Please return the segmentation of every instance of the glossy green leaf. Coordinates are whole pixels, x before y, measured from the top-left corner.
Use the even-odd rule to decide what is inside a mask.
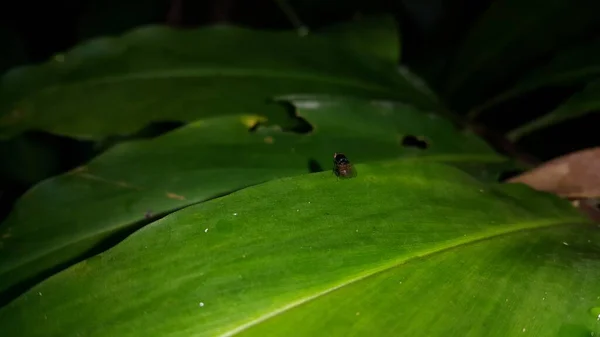
[[[359,173],[355,179],[339,180],[327,172],[282,179],[251,187],[227,196],[181,210],[138,231],[117,246],[52,277],[0,310],[0,328],[9,335],[32,336],[231,336],[352,336],[356,335],[461,336],[582,336],[600,332],[594,309],[599,306],[598,281],[600,274],[600,231],[581,216],[567,201],[518,185],[485,184],[452,167],[432,162],[399,161],[356,166]]]
[[[255,184],[276,178],[305,173],[316,170],[331,170],[333,152],[344,152],[356,163],[389,158],[410,158],[471,164],[500,163],[506,160],[476,136],[459,132],[447,121],[432,114],[426,114],[411,107],[390,102],[313,96],[284,98],[295,104],[298,115],[312,125],[313,131],[308,134],[299,134],[261,126],[252,132],[248,131],[260,118],[256,116],[246,115],[218,117],[202,120],[154,139],[135,141],[118,145],[97,157],[86,165],[66,174],[42,182],[26,193],[16,204],[12,212],[0,227],[8,239],[2,240],[0,252],[0,293],[9,293],[8,289],[78,257],[124,229],[132,230],[148,217],[209,199]],[[404,138],[427,142],[428,149],[402,145]]]
[[[597,14],[600,10],[600,2],[585,0],[558,0],[554,1],[534,0],[502,0],[493,2],[489,8],[475,23],[449,66],[444,90],[445,96],[470,107],[481,102],[500,86],[505,86],[508,82],[518,79],[519,74],[529,69],[533,63],[558,48],[568,46],[592,29],[597,26]],[[483,100],[478,102],[474,98]]]
[[[313,34],[301,37],[293,32],[256,31],[237,27],[217,26],[188,30],[177,30],[159,26],[150,26],[134,30],[117,38],[99,38],[83,44],[45,64],[13,70],[2,78],[0,89],[0,135],[7,137],[28,129],[41,129],[52,133],[87,139],[100,139],[109,135],[133,133],[153,121],[180,121],[189,122],[202,118],[245,112],[253,114],[257,111],[271,119],[280,115],[281,107],[267,102],[275,96],[293,94],[340,94],[358,97],[399,100],[427,109],[437,109],[438,103],[431,96],[423,94],[396,72],[396,64],[382,58],[379,51],[356,51],[356,45],[348,46],[348,39],[336,40],[340,32]],[[360,23],[358,27],[345,26],[358,34]]]
[[[596,80],[587,85],[582,91],[574,95],[554,110],[547,114],[519,127],[510,132],[507,136],[511,141],[516,141],[525,135],[535,131],[564,121],[582,116],[589,113],[595,113],[600,112],[600,80]]]
[[[509,90],[489,100],[483,104],[473,109],[469,112],[470,117],[474,118],[484,110],[494,105],[534,90],[547,86],[566,85],[591,80],[600,76],[600,40],[591,44],[560,52],[547,64],[541,67],[536,69],[522,79],[513,87]]]

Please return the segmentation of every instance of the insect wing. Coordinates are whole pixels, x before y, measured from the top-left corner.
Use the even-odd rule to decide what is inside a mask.
[[[337,168],[337,174],[339,178],[346,179],[353,178],[357,176],[357,172],[355,168],[352,164],[348,163],[347,164],[339,165]]]
[[[348,173],[346,177],[347,178],[353,178],[357,176],[357,171],[353,164],[348,164]]]

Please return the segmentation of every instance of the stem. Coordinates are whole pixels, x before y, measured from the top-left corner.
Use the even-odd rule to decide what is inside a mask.
[[[516,142],[522,137],[526,134],[548,126],[569,119],[569,117],[559,118],[555,116],[548,114],[516,128],[509,132],[506,137],[512,142]]]
[[[309,32],[309,28],[301,21],[296,13],[286,0],[274,0],[275,2],[295,28],[300,36],[306,36]]]

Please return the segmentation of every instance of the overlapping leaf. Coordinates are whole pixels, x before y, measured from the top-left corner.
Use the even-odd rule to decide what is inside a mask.
[[[600,234],[596,228],[586,222],[567,202],[520,185],[484,184],[449,166],[429,162],[409,161],[356,166],[361,174],[353,180],[338,180],[327,172],[273,181],[182,210],[138,231],[116,247],[48,279],[0,311],[0,328],[9,335],[32,336],[165,336],[300,336],[313,335],[344,336],[355,334],[430,336],[580,336],[597,333],[598,281],[600,274]]]
[[[426,114],[408,106],[385,101],[366,101],[358,99],[310,96],[285,98],[296,105],[300,116],[313,126],[310,134],[298,134],[274,128],[259,127],[253,132],[248,129],[261,118],[249,115],[218,117],[199,121],[155,139],[125,143],[117,146],[72,172],[42,182],[26,193],[17,203],[13,211],[2,225],[0,257],[0,288],[2,292],[47,270],[72,260],[122,229],[132,228],[148,217],[219,196],[244,187],[276,178],[319,170],[330,170],[333,152],[344,152],[356,163],[389,158],[421,158],[470,164],[503,162],[503,158],[477,137],[456,131],[449,122],[432,114]],[[406,138],[428,145],[425,149],[415,147]]]
[[[534,131],[571,119],[579,117],[589,113],[595,113],[600,112],[600,78],[586,85],[584,89],[571,97],[565,102],[549,113],[530,122],[520,126],[511,132],[506,136],[513,141],[516,141],[523,136]]]
[[[245,112],[253,114],[257,111],[271,119],[277,117],[281,111],[279,106],[266,103],[275,96],[296,93],[314,93],[341,94],[359,97],[397,99],[428,109],[435,109],[438,105],[430,95],[423,94],[397,73],[396,64],[387,57],[382,56],[398,46],[398,41],[389,38],[390,34],[381,34],[381,41],[395,44],[382,49],[379,42],[373,49],[344,35],[345,29],[362,37],[359,21],[356,26],[346,25],[344,29],[301,37],[293,32],[256,31],[237,27],[223,26],[207,27],[182,31],[159,26],[152,26],[136,29],[117,38],[99,38],[79,46],[43,65],[16,69],[2,78],[0,89],[0,134],[7,137],[29,129],[41,129],[52,133],[88,139],[100,139],[109,135],[134,133],[152,121],[193,121],[197,119]],[[368,32],[373,26],[368,21],[365,25]],[[367,32],[373,41],[377,42],[376,36]],[[366,47],[358,52],[357,43]],[[340,35],[347,37],[336,42]]]
[[[517,79],[513,76],[527,69],[557,48],[570,46],[581,36],[591,30],[598,28],[597,13],[600,8],[600,2],[585,0],[572,1],[568,0],[547,1],[537,0],[524,1],[516,0],[503,0],[493,2],[489,9],[478,19],[450,64],[444,91],[445,95],[461,105],[469,108],[482,103],[491,93]]]
[[[589,81],[594,79],[600,77],[600,41],[596,41],[590,44],[560,52],[548,63],[532,71],[506,92],[500,94],[481,105],[471,110],[469,114],[473,118],[487,108],[504,101],[545,86],[570,85],[574,83]]]

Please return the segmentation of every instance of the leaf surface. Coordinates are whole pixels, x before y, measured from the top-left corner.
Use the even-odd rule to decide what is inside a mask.
[[[204,119],[151,140],[135,141],[118,145],[97,157],[85,166],[38,184],[19,199],[11,213],[1,226],[0,236],[7,235],[0,249],[0,293],[12,293],[7,290],[44,272],[73,260],[124,229],[131,231],[146,221],[164,213],[272,179],[316,171],[331,170],[333,152],[345,152],[353,163],[399,158],[445,161],[468,165],[505,162],[505,158],[497,154],[486,144],[474,135],[461,133],[445,120],[433,114],[426,114],[409,106],[385,101],[368,101],[348,98],[307,96],[282,98],[295,104],[298,115],[312,125],[313,131],[308,134],[299,134],[270,127],[259,127],[254,131],[249,131],[261,118],[250,115],[234,115]],[[417,148],[419,141],[427,145],[426,149]],[[414,141],[403,145],[405,139]]]
[[[361,37],[361,22],[331,32],[300,37],[293,32],[258,31],[229,26],[214,26],[182,31],[159,26],[149,26],[136,29],[116,38],[98,38],[83,44],[45,64],[15,69],[4,76],[0,84],[0,135],[8,137],[30,129],[40,129],[52,133],[85,139],[99,139],[111,135],[130,134],[155,121],[176,121],[191,122],[202,118],[260,111],[263,116],[282,124],[281,107],[268,102],[276,96],[294,94],[335,94],[378,99],[395,99],[426,109],[439,108],[436,99],[422,93],[397,72],[396,63],[382,56],[381,47],[358,49],[359,39],[348,38],[348,31]],[[398,50],[398,38],[395,42],[383,33],[382,37],[374,41],[386,41],[386,56],[392,48]],[[366,35],[372,35],[372,24],[365,24]],[[347,37],[337,42],[339,36]]]
[[[374,335],[482,336],[522,336],[524,332],[538,336],[568,336],[599,331],[593,309],[599,306],[597,281],[600,276],[600,233],[563,200],[516,184],[485,184],[450,166],[431,162],[407,161],[357,165],[359,177],[340,181],[327,172],[286,178],[251,187],[227,196],[181,210],[138,231],[117,246],[52,277],[0,310],[0,327],[11,335],[30,336],[184,336],[284,335],[302,336],[326,332],[329,336]]]

